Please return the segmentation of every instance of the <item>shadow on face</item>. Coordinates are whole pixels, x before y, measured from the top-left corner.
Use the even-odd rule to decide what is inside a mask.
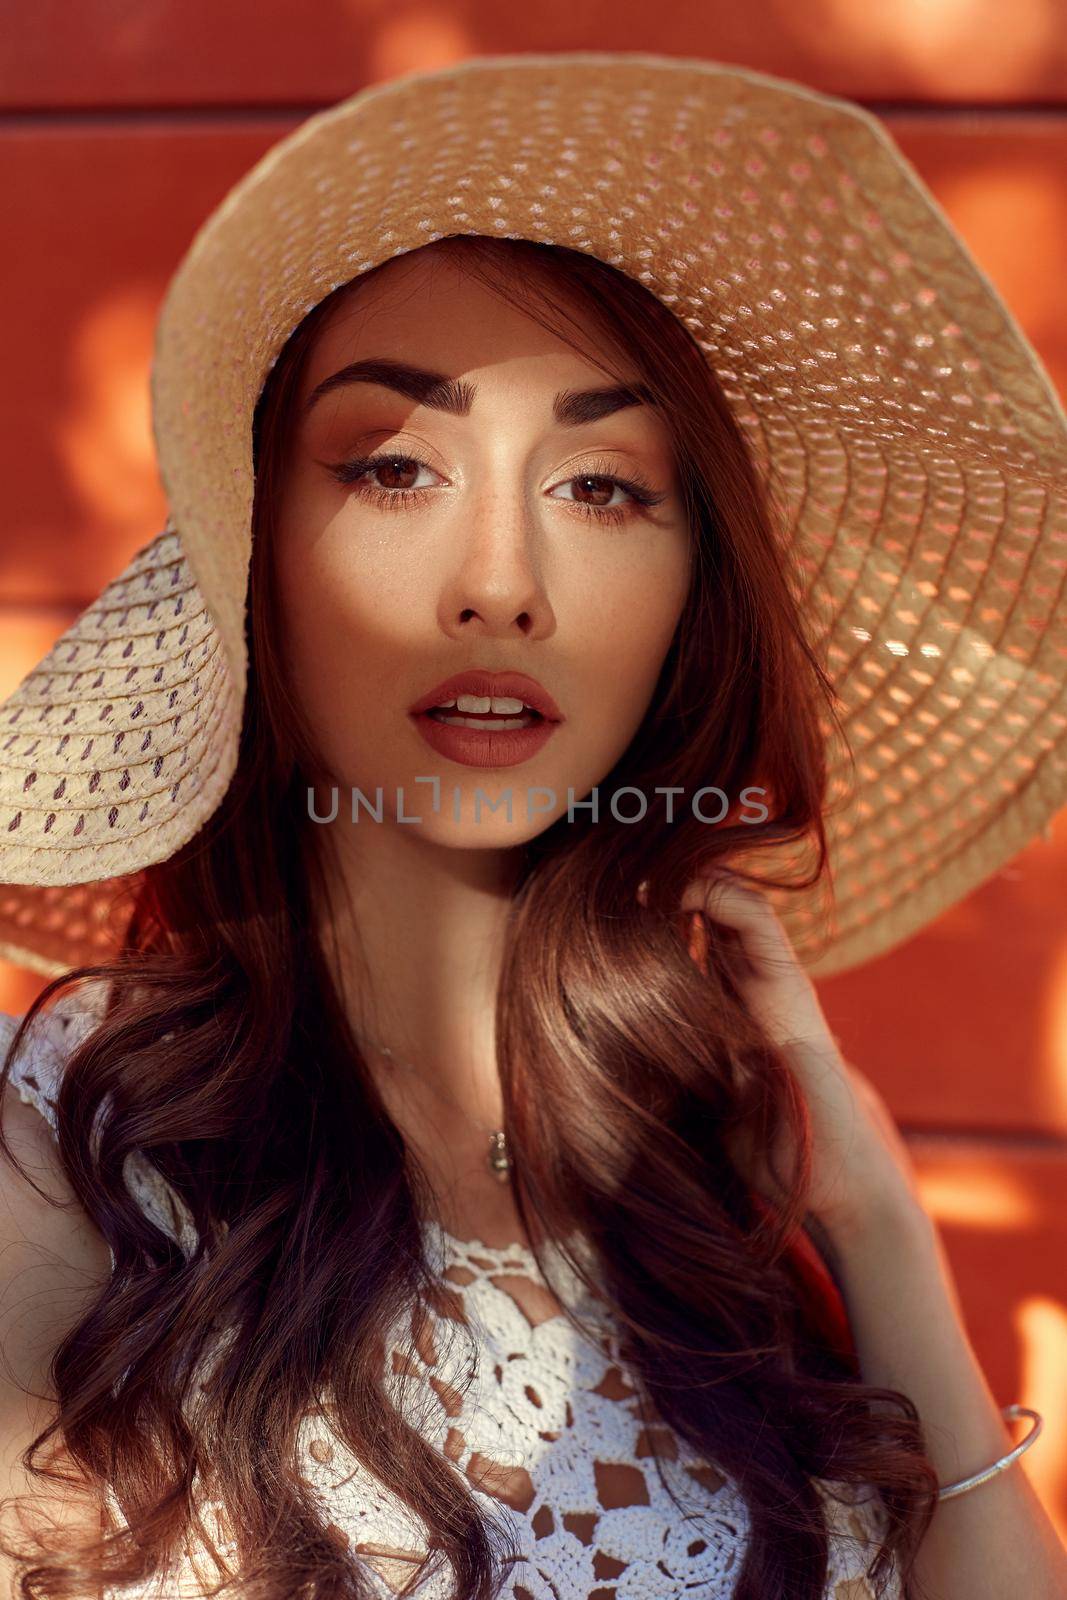
[[[535,836],[591,790],[623,754],[645,713],[686,599],[691,542],[667,431],[616,350],[574,347],[472,275],[444,241],[394,259],[338,298],[305,361],[278,509],[275,568],[283,615],[287,669],[300,706],[340,795],[339,822],[346,824],[353,788],[374,802],[381,787],[386,827],[417,816],[420,841],[473,849],[515,846]],[[454,675],[471,669],[492,674],[521,673],[547,693],[560,718],[538,724],[513,693],[449,706],[415,715],[411,709]]]

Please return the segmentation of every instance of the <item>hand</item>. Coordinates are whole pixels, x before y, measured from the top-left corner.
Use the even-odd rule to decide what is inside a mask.
[[[809,1110],[812,1134],[811,1209],[834,1245],[843,1245],[860,1230],[923,1210],[911,1158],[883,1098],[864,1075],[845,1061],[823,1013],[812,982],[800,964],[779,919],[765,894],[740,882],[732,872],[720,868],[689,883],[679,909],[691,915],[690,955],[706,974],[710,922],[728,926],[739,933],[747,975],[737,981],[750,1012],[795,1073]],[[727,1151],[756,1189],[772,1202],[780,1196],[764,1150],[753,1150],[745,1139],[737,1139]],[[780,1167],[788,1153],[775,1151]]]

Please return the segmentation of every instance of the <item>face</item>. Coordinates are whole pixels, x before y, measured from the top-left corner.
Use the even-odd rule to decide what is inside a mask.
[[[626,369],[605,370],[475,281],[442,248],[433,245],[395,259],[334,308],[307,357],[282,483],[275,557],[290,682],[339,796],[339,821],[348,822],[353,788],[375,804],[381,787],[385,826],[418,816],[421,841],[479,848],[519,844],[533,837],[594,788],[622,755],[643,718],[686,599],[690,541],[666,429],[648,404],[576,401],[575,395],[637,382]],[[314,398],[323,383],[355,362],[378,365]],[[447,687],[447,679],[474,672],[473,685]],[[328,815],[330,792],[324,784],[318,815]],[[364,808],[359,833],[375,825]],[[414,709],[453,699],[442,711]]]

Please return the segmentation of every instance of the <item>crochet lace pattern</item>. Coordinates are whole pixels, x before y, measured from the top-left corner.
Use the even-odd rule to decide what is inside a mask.
[[[448,1314],[427,1305],[418,1318],[417,1361],[394,1359],[388,1385],[391,1398],[466,1480],[479,1503],[510,1531],[521,1558],[509,1569],[502,1600],[673,1600],[685,1594],[725,1600],[733,1594],[750,1527],[745,1503],[733,1482],[708,1464],[669,1425],[645,1426],[607,1311],[551,1245],[552,1277],[596,1335],[586,1338],[567,1320],[528,1248],[455,1239],[434,1219],[423,1220],[423,1238]],[[347,1546],[377,1595],[389,1600],[407,1583],[427,1546],[425,1526],[365,1469],[332,1430],[324,1412],[307,1412],[298,1433],[303,1468],[336,1538]],[[831,1533],[826,1600],[876,1600],[866,1572],[887,1524],[884,1505],[874,1489],[817,1481]],[[12,1067],[11,1078],[22,1100],[35,1106],[55,1132],[57,1087],[67,1053],[95,1024],[90,984],[38,1017]],[[140,1156],[128,1158],[125,1182],[147,1215],[188,1250],[196,1237],[183,1204],[155,1168]],[[186,1600],[209,1591],[219,1574],[201,1546],[189,1545],[181,1568],[141,1586],[108,1589],[107,1600]],[[445,1600],[453,1586],[447,1566],[439,1565],[415,1591],[420,1600]],[[200,1511],[224,1555],[232,1552],[221,1502],[203,1502]],[[655,1469],[650,1433],[655,1434],[666,1473],[685,1512],[672,1502]],[[19,1019],[0,1014],[0,1053],[6,1051]],[[895,1576],[883,1600],[898,1600],[902,1593]]]

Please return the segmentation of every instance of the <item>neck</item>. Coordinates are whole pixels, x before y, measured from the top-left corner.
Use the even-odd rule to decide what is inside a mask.
[[[455,1115],[498,1128],[501,1105],[494,1046],[494,1020],[503,932],[520,862],[518,851],[448,849],[420,838],[415,827],[333,825],[331,886],[335,907],[329,926],[335,937],[338,990],[355,1033],[388,1046],[456,1109]],[[413,1073],[366,1047],[367,1060],[379,1081],[386,1077],[407,1098]],[[438,1103],[435,1114],[448,1118],[447,1107]],[[472,1126],[474,1141],[488,1139]]]

